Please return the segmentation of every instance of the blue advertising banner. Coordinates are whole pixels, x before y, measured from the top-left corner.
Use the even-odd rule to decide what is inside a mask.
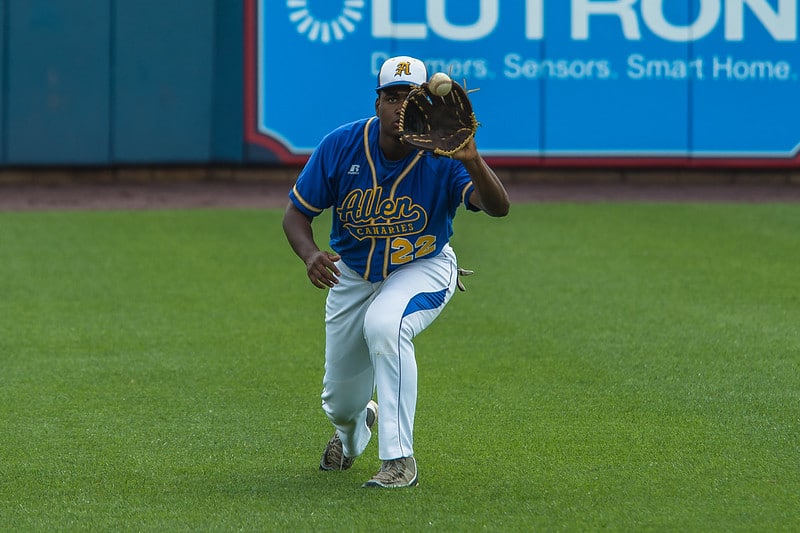
[[[430,74],[441,70],[478,91],[471,95],[480,126],[477,139],[482,152],[497,162],[549,164],[761,165],[800,166],[800,42],[798,38],[798,0],[355,0],[246,0],[246,137],[249,143],[265,148],[280,162],[302,162],[327,132],[339,125],[374,113],[376,75],[383,60],[394,55],[413,55],[425,61]]]

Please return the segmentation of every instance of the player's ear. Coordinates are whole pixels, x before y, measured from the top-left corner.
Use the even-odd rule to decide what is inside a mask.
[[[375,103],[375,111],[376,117],[378,114],[378,110],[380,98],[380,96],[379,94],[376,98]]]

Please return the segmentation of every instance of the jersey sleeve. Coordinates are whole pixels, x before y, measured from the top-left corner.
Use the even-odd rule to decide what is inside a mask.
[[[332,182],[335,178],[334,168],[336,164],[335,157],[337,150],[337,137],[333,133],[325,137],[314,151],[300,173],[289,194],[289,198],[299,210],[308,216],[315,217],[334,204],[334,186]]]

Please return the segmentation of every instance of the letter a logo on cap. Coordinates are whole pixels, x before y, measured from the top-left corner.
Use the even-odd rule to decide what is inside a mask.
[[[398,63],[395,72],[395,76],[401,76],[405,75],[407,76],[411,76],[411,67],[410,62],[404,61]]]

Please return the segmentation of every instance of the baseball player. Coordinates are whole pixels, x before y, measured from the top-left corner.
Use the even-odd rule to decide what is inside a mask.
[[[328,289],[325,313],[326,339],[322,407],[335,430],[321,457],[320,470],[347,470],[367,446],[380,404],[381,418],[378,427],[379,456],[383,466],[364,486],[390,488],[415,486],[419,480],[414,456],[413,431],[417,393],[417,371],[413,338],[433,322],[452,296],[457,284],[457,259],[449,243],[454,215],[460,205],[498,217],[508,214],[509,200],[505,187],[477,151],[474,139],[451,158],[436,157],[408,146],[400,140],[400,108],[410,89],[428,80],[425,64],[417,58],[401,56],[386,60],[379,71],[374,116],[346,124],[326,135],[309,159],[290,192],[282,226],[293,250],[305,263],[310,283],[321,289]],[[331,252],[321,250],[315,242],[311,221],[328,208],[332,211]]]

